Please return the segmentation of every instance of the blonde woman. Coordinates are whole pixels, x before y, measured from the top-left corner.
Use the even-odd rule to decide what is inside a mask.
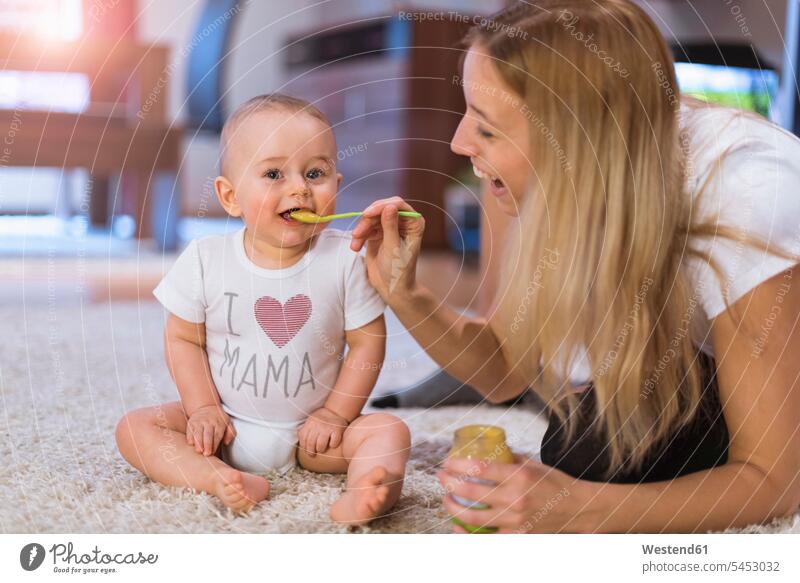
[[[505,275],[488,319],[469,319],[449,309],[414,279],[424,222],[398,218],[396,210],[412,208],[399,197],[373,203],[353,232],[352,249],[366,248],[370,280],[413,335],[449,374],[477,389],[493,403],[512,399],[529,387],[547,403],[550,418],[539,461],[519,458],[514,466],[450,459],[438,476],[445,489],[444,507],[466,523],[495,526],[506,532],[686,532],[725,529],[792,515],[800,503],[800,332],[800,285],[794,281],[800,243],[800,141],[758,117],[681,98],[669,50],[650,17],[629,0],[543,0],[511,6],[468,34],[461,81],[467,108],[450,145],[455,153],[469,157],[494,203],[514,219],[503,254]],[[487,502],[489,510],[465,509],[452,496]],[[494,487],[465,479],[473,475],[498,483]]]

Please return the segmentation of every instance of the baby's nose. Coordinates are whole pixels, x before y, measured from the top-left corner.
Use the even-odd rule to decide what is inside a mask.
[[[301,176],[294,179],[290,187],[290,196],[295,196],[306,197],[310,195],[311,191],[310,187],[308,183],[303,176]]]
[[[297,185],[293,188],[291,196],[300,197],[305,198],[311,196],[311,190],[308,184],[305,181],[302,185]]]

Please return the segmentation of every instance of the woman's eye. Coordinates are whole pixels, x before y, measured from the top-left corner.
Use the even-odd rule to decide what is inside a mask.
[[[322,169],[316,168],[311,170],[306,174],[306,175],[308,179],[313,179],[311,180],[317,179],[325,175],[325,173]]]
[[[279,170],[275,169],[270,169],[264,173],[264,177],[268,178],[272,180],[276,180],[279,179],[281,174]]]
[[[477,130],[479,134],[479,135],[485,138],[493,138],[494,134],[480,127],[479,126]]]

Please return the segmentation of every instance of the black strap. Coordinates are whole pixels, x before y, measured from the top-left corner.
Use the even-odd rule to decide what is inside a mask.
[[[582,395],[577,413],[577,430],[572,443],[565,444],[565,430],[554,413],[549,414],[549,425],[542,441],[541,454],[542,462],[580,479],[620,483],[636,483],[669,480],[686,474],[711,468],[727,462],[729,435],[722,411],[716,377],[715,360],[700,351],[698,359],[704,373],[704,387],[699,411],[690,424],[682,428],[664,443],[655,445],[639,471],[620,469],[607,480],[603,475],[608,465],[607,450],[590,425],[594,418],[595,396],[592,384]]]

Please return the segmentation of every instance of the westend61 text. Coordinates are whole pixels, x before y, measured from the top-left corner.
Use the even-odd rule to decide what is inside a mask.
[[[698,544],[693,545],[683,546],[677,546],[667,545],[663,546],[649,545],[642,545],[643,554],[708,554],[708,549],[707,544],[702,545]]]

